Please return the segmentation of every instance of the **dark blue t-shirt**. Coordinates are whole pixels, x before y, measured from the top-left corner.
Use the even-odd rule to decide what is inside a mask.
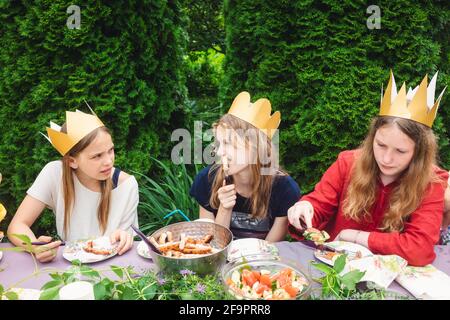
[[[267,236],[273,224],[276,217],[283,217],[287,215],[287,211],[291,207],[300,199],[301,193],[298,184],[289,176],[278,175],[274,177],[268,211],[266,218],[260,219],[251,218],[251,208],[249,199],[237,194],[236,204],[233,209],[230,228],[235,238],[242,238],[253,237],[263,239]],[[214,171],[210,174],[211,165],[200,171],[195,178],[192,186],[190,190],[190,195],[195,198],[199,205],[216,215],[218,210],[211,207],[209,201],[211,194],[211,190],[215,175]]]

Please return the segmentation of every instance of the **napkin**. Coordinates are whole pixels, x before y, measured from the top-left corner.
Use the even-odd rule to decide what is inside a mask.
[[[450,300],[450,277],[446,274],[432,265],[428,265],[424,267],[416,267],[408,266],[396,279],[397,282],[411,293],[415,297],[419,299],[429,299]]]
[[[348,261],[342,272],[344,274],[350,271],[355,270],[365,271],[365,274],[361,280],[362,282],[367,281],[373,282],[378,286],[385,289],[394,281],[407,265],[407,261],[398,255],[373,255],[362,258]]]

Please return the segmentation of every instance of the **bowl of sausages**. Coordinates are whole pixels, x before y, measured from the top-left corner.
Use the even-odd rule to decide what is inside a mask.
[[[148,238],[152,243],[160,252],[150,250],[150,254],[154,263],[164,273],[177,273],[183,270],[189,270],[199,275],[215,274],[219,272],[221,268],[226,262],[229,246],[233,238],[231,231],[227,228],[212,222],[196,221],[190,222],[180,222],[166,226],[152,233]]]

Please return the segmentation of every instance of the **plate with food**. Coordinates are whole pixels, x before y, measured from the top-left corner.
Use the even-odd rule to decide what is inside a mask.
[[[367,248],[361,245],[355,243],[343,241],[332,241],[334,242],[329,242],[323,245],[322,249],[315,250],[314,255],[317,259],[329,265],[333,266],[336,259],[341,255],[346,254],[347,256],[347,260],[354,260],[359,259],[373,255],[371,251]]]
[[[160,234],[158,238],[148,237],[150,241],[155,247],[159,249],[163,256],[174,258],[186,259],[187,258],[195,258],[215,253],[219,251],[219,249],[215,248],[211,243],[214,237],[212,234],[208,234],[201,236],[194,236],[181,232],[179,238],[176,240],[171,230]],[[137,251],[139,255],[145,258],[152,259],[148,245],[142,240],[137,247]]]
[[[269,243],[268,241],[256,238],[245,238],[241,239],[235,240],[230,244],[230,246],[228,253],[227,260],[231,262],[241,258],[251,259],[257,258],[260,256],[267,256],[278,257],[278,251],[277,247],[273,244]]]
[[[237,299],[254,300],[282,300],[305,299],[308,297],[311,287],[311,282],[307,276],[300,270],[282,261],[260,259],[246,262],[229,263],[222,271],[222,280],[228,293]]]
[[[111,258],[117,254],[117,244],[111,244],[109,237],[104,236],[99,238],[75,241],[73,242],[68,242],[65,247],[63,253],[63,257],[69,261],[78,260],[82,263],[92,263],[102,261]]]

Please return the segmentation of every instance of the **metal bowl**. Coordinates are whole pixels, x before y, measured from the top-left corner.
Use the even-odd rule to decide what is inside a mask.
[[[237,271],[240,272],[244,269],[250,268],[252,270],[259,271],[263,269],[268,270],[274,273],[283,269],[288,268],[292,269],[296,274],[304,279],[306,283],[303,287],[293,299],[300,300],[306,300],[310,295],[312,287],[312,282],[310,277],[306,271],[303,271],[301,267],[294,261],[289,259],[271,256],[262,257],[261,255],[251,255],[245,257],[245,259],[236,260],[225,265],[224,266],[221,271],[221,279],[227,293],[233,298],[241,300],[263,300],[263,298],[254,298],[247,296],[240,295],[231,288],[227,283],[227,279],[231,279],[233,272]]]
[[[167,257],[157,253],[152,250],[149,250],[153,261],[162,272],[167,273],[177,273],[183,270],[189,270],[194,272],[199,275],[216,274],[226,262],[227,255],[229,246],[233,238],[231,231],[227,228],[215,223],[199,221],[182,222],[169,225],[158,230],[151,234],[157,240],[161,234],[168,231],[172,232],[174,239],[179,239],[181,233],[185,233],[186,236],[201,237],[211,233],[213,237],[211,244],[214,248],[219,249],[219,251],[211,254],[192,258],[183,258]]]

